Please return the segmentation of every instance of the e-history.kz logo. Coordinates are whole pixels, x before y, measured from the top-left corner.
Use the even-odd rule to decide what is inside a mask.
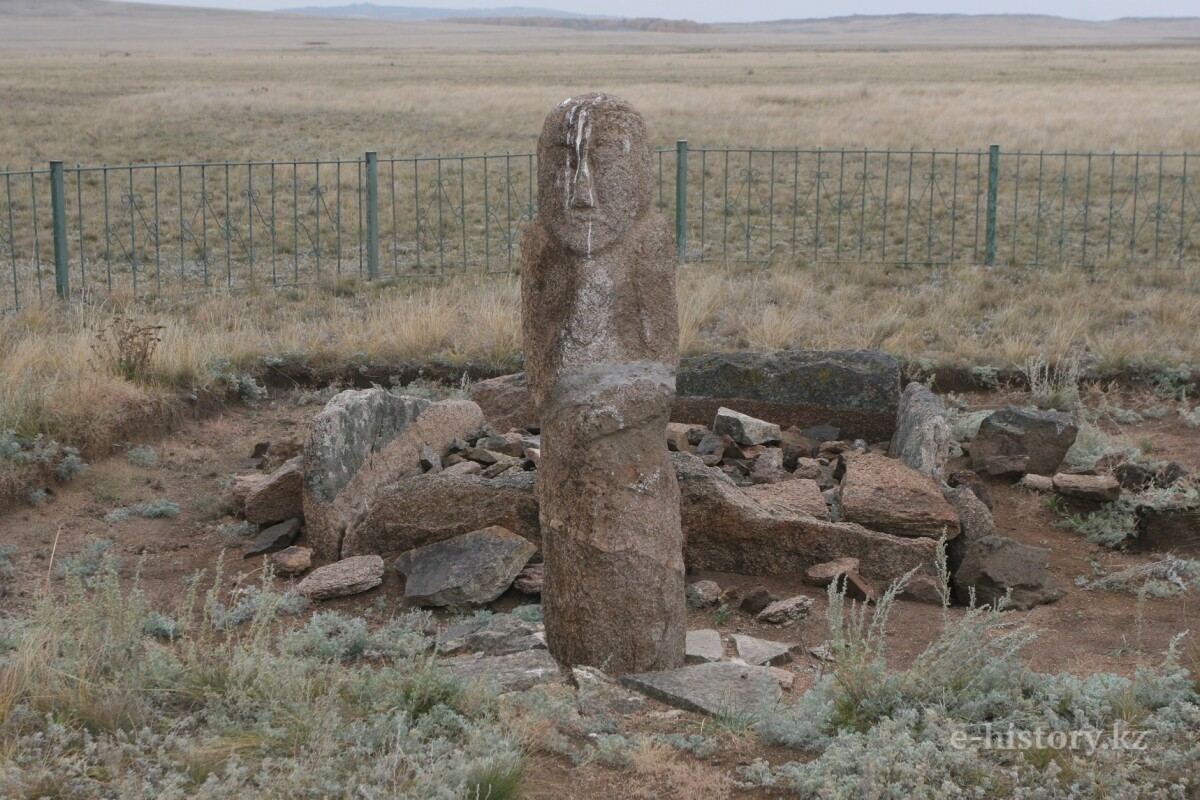
[[[1098,750],[1115,750],[1144,751],[1148,749],[1147,731],[1133,729],[1116,722],[1111,729],[1073,730],[1068,731],[1039,729],[1027,730],[1011,727],[995,727],[990,723],[986,723],[981,734],[973,735],[964,731],[957,731],[950,736],[950,745],[958,750],[973,747],[984,750],[1016,750],[1033,749],[1080,750],[1089,756]]]

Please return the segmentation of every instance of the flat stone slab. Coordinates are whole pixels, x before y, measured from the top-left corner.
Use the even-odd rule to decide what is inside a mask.
[[[274,523],[302,515],[302,497],[303,469],[302,458],[298,456],[286,462],[278,469],[252,488],[246,496],[244,513],[247,521],[256,524]]]
[[[494,525],[484,529],[467,533],[439,543],[404,552],[395,563],[396,569],[406,577],[405,596],[411,602],[424,606],[483,605],[496,599],[508,588],[536,551],[534,544],[503,527]]]
[[[907,386],[901,398],[898,414],[897,429],[894,440],[896,452],[901,460],[910,467],[936,481],[941,481],[949,456],[949,447],[951,432],[949,417],[942,400],[923,384],[914,381]]]
[[[1009,405],[993,413],[982,421],[970,447],[972,469],[977,472],[998,475],[1021,473],[1054,474],[1076,439],[1078,428],[1073,416],[1063,412],[1042,410]]]
[[[620,679],[621,683],[662,702],[682,709],[712,715],[740,716],[752,713],[778,702],[782,694],[779,683],[768,668],[734,664],[730,662],[716,662],[689,666],[674,670],[626,675]]]
[[[294,546],[293,545],[271,555],[270,561],[277,575],[287,577],[299,575],[311,568],[313,553],[312,548]]]
[[[724,657],[724,650],[719,632],[713,629],[694,630],[686,633],[685,654],[685,664],[698,664],[723,661]]]
[[[540,684],[562,682],[562,676],[556,662],[546,649],[537,649],[500,656],[489,656],[473,655],[439,661],[439,665],[458,679],[468,682],[476,681],[494,683],[504,692],[523,691]]]
[[[728,435],[737,443],[743,445],[753,445],[780,441],[782,437],[780,426],[739,412],[730,408],[722,407],[717,410],[712,430],[717,435]]]
[[[644,710],[646,700],[644,696],[623,686],[601,671],[592,667],[582,666],[572,668],[572,675],[577,687],[576,700],[581,714],[586,717],[597,717],[606,718],[621,714],[633,714]]]
[[[756,618],[759,622],[782,625],[797,621],[806,618],[814,605],[813,600],[805,596],[799,595],[772,602],[758,614]]]
[[[297,592],[312,600],[330,599],[360,593],[380,585],[383,579],[384,565],[381,557],[376,555],[354,557],[321,567],[315,570],[302,580],[296,588]]]
[[[744,489],[745,493],[761,504],[788,512],[812,517],[819,520],[828,521],[830,517],[829,508],[825,501],[818,484],[815,480],[803,479],[794,479],[785,482],[752,486]]]
[[[843,437],[878,441],[890,438],[895,429],[900,393],[900,365],[894,358],[876,350],[828,351],[727,352],[682,358],[677,380],[678,395],[672,413],[672,420],[681,421],[713,418],[719,406],[735,407],[742,413],[802,429],[821,424],[835,424]]]
[[[686,585],[685,594],[689,605],[698,608],[715,606],[720,602],[722,590],[716,582],[711,580],[702,580]]]
[[[800,645],[792,643],[786,643],[760,639],[740,634],[733,634],[731,638],[738,656],[749,665],[758,666],[776,666],[793,661],[793,650]]]
[[[1119,499],[1121,491],[1121,485],[1116,477],[1109,475],[1077,475],[1060,473],[1053,476],[1052,481],[1052,486],[1055,492],[1064,496],[1100,503],[1114,502]]]
[[[289,547],[297,536],[301,524],[299,519],[293,518],[262,530],[250,544],[242,557],[248,558],[268,552],[274,549]]]
[[[477,652],[490,656],[506,655],[534,649],[545,649],[546,645],[541,625],[525,622],[510,614],[496,614],[485,620],[470,620],[448,628],[437,637],[437,648],[440,655],[454,655],[466,652]]]
[[[841,485],[840,500],[843,520],[860,524],[869,529],[897,536],[922,536],[937,539],[944,535],[950,540],[958,535],[960,528],[958,516],[942,494],[939,484],[926,475],[910,468],[900,461],[877,454],[856,454],[850,459]]]

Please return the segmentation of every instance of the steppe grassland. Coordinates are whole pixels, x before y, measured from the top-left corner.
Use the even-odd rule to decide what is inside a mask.
[[[1000,141],[1006,149],[1200,151],[1200,133],[1181,110],[1200,105],[1200,48],[825,50],[780,49],[777,39],[653,51],[631,36],[603,38],[554,33],[540,47],[514,49],[499,29],[489,52],[467,52],[444,36],[433,45],[405,38],[392,48],[213,50],[200,46],[177,49],[83,49],[52,55],[12,48],[0,55],[0,82],[9,122],[0,129],[0,164],[41,165],[53,157],[86,164],[194,160],[355,157],[367,148],[394,155],[531,151],[547,107],[574,92],[599,86],[624,95],[643,109],[659,146],[686,136],[694,146],[973,148]],[[519,355],[519,303],[515,276],[402,285],[345,299],[343,287],[136,305],[121,300],[64,315],[51,308],[36,308],[0,319],[0,424],[103,444],[109,412],[173,389],[212,382],[214,362],[252,371],[266,357],[285,355],[312,362],[407,358],[514,365]],[[1109,268],[1102,271],[953,268],[934,272],[869,265],[815,268],[780,262],[769,267],[687,266],[681,273],[682,349],[877,346],[904,356],[1009,366],[1034,353],[1054,358],[1084,350],[1106,367],[1138,363],[1196,364],[1200,353],[1193,321],[1200,318],[1200,276],[1191,271]],[[95,330],[117,312],[166,326],[152,377],[136,385],[97,369],[90,349]]]
[[[710,48],[655,53],[628,44],[601,51],[587,39],[558,36],[535,52],[426,52],[398,43],[395,50],[330,50],[318,47],[257,53],[124,51],[0,54],[0,90],[6,98],[6,123],[0,130],[0,163],[16,169],[43,165],[52,158],[80,164],[354,157],[371,148],[386,156],[532,151],[546,109],[572,93],[599,87],[622,94],[643,110],[659,147],[687,137],[694,146],[977,149],[997,141],[1008,151],[1200,151],[1200,132],[1180,110],[1200,106],[1200,47],[1085,49],[832,51]]]

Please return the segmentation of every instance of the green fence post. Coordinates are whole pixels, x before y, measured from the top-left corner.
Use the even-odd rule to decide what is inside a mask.
[[[989,148],[985,246],[985,265],[990,266],[994,265],[996,250],[996,238],[999,173],[999,144],[991,144]]]
[[[378,160],[376,151],[367,151],[365,155],[366,165],[367,191],[366,207],[367,219],[367,255],[368,277],[371,281],[379,278],[379,227],[378,204]]]
[[[57,296],[65,299],[69,297],[69,259],[67,245],[67,228],[66,221],[64,167],[62,161],[50,161],[51,179],[51,195],[56,292]]]
[[[687,139],[677,141],[676,209],[676,217],[675,224],[679,258],[680,262],[686,262],[686,233],[687,211],[686,201],[687,187],[687,167],[688,145]]]

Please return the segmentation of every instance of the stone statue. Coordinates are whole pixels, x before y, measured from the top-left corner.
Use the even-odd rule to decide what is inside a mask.
[[[523,336],[527,382],[541,422],[542,454],[537,483],[546,570],[543,599],[548,649],[561,663],[599,667],[613,674],[675,668],[683,664],[686,628],[679,490],[665,443],[665,429],[674,395],[678,352],[678,329],[675,280],[677,260],[673,234],[665,219],[652,210],[653,160],[643,118],[630,104],[611,95],[589,94],[564,100],[546,119],[538,146],[538,216],[526,229],[522,242]]]

